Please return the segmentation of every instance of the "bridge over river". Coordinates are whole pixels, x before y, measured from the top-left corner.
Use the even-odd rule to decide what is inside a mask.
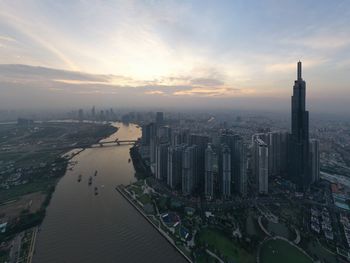
[[[121,140],[117,138],[116,140],[107,141],[103,141],[96,144],[91,145],[86,147],[86,146],[83,148],[92,148],[108,146],[114,146],[127,145],[131,145],[135,144],[138,140]]]

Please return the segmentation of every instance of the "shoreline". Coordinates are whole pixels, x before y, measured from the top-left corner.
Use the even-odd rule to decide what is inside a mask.
[[[34,260],[33,259],[35,253],[36,243],[40,229],[40,227],[46,216],[46,212],[47,208],[50,204],[53,195],[56,189],[58,183],[66,174],[68,170],[74,166],[69,167],[70,161],[82,152],[86,150],[86,148],[73,148],[60,153],[58,156],[64,160],[65,164],[65,169],[63,169],[62,174],[57,178],[55,182],[51,187],[46,193],[45,199],[40,209],[44,213],[40,218],[39,223],[33,225],[33,235],[30,243],[29,252],[25,262],[30,263]],[[92,145],[98,143],[102,140],[107,138],[113,134],[118,132],[119,128],[115,126],[111,123],[107,124],[115,129],[114,133],[104,136],[99,136],[96,138],[96,142],[91,144]],[[71,155],[66,155],[72,151],[77,151],[70,154]],[[11,202],[16,200],[11,200],[5,203]],[[18,235],[19,233],[14,234]]]
[[[141,208],[138,207],[133,201],[124,191],[124,186],[120,185],[115,188],[132,206],[147,220],[148,224],[149,223],[154,227],[161,236],[179,252],[187,262],[193,263],[193,262],[181,249],[177,247],[173,240],[157,226],[151,221]]]

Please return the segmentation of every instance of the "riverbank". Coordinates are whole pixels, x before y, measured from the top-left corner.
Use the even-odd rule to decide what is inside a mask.
[[[134,145],[134,146],[130,148],[130,155],[135,171],[135,176],[138,180],[143,179],[152,175],[150,168],[146,165],[139,152],[139,150],[137,145]]]
[[[24,147],[30,147],[27,145],[38,145],[36,148],[22,149],[22,145],[18,145],[18,140],[12,138],[7,142],[9,146],[4,159],[0,166],[0,170],[7,167],[22,171],[18,179],[18,183],[12,185],[9,183],[6,190],[0,189],[0,207],[2,208],[0,220],[7,223],[7,228],[5,232],[0,234],[0,241],[5,248],[9,244],[22,233],[32,228],[37,228],[43,221],[46,215],[46,209],[49,205],[57,184],[67,171],[72,169],[76,162],[70,162],[74,157],[81,153],[84,149],[76,149],[76,144],[87,143],[94,144],[116,132],[118,128],[111,125],[89,124],[90,129],[86,132],[87,125],[74,123],[71,129],[69,123],[59,124],[55,123],[40,124],[36,129],[30,129],[26,127],[8,126],[5,127],[9,133],[14,129],[20,129],[19,135],[24,136],[23,143]],[[30,249],[33,253],[35,246],[36,233]],[[6,169],[5,171],[5,181],[7,178]],[[31,144],[24,143],[31,140]],[[10,182],[13,182],[9,173]],[[11,262],[13,258],[7,259]],[[3,156],[1,152],[0,157]]]
[[[149,223],[169,242],[188,262],[192,263],[192,261],[181,249],[177,247],[173,240],[159,227],[154,224],[148,216],[147,216],[139,205],[135,203],[131,196],[126,192],[124,186],[122,185],[120,185],[116,187],[116,190],[133,206],[147,221]]]

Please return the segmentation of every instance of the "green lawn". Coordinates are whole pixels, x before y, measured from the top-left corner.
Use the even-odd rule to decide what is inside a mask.
[[[130,187],[130,191],[131,190],[136,194],[139,196],[141,196],[143,193],[142,189],[141,188],[141,187],[135,185],[131,185]]]
[[[144,205],[148,203],[151,203],[152,201],[151,197],[147,194],[144,194],[142,195],[137,199]]]
[[[338,262],[336,256],[331,253],[323,248],[318,242],[317,240],[312,240],[314,241],[309,242],[307,246],[308,252],[312,255],[316,256],[317,257],[323,261],[329,263],[336,263]]]
[[[199,263],[215,263],[218,261],[209,255],[205,253],[204,253],[202,254],[198,256],[197,255],[196,262]]]
[[[19,197],[30,193],[42,191],[44,192],[46,191],[56,183],[57,179],[45,179],[47,180],[43,180],[36,182],[26,184],[17,186],[14,186],[7,190],[1,190],[0,193],[0,204],[7,201],[16,199]]]
[[[255,256],[250,254],[243,249],[240,248],[223,233],[221,231],[214,229],[208,229],[210,228],[201,230],[197,237],[200,242],[208,244],[211,251],[217,253],[219,257],[219,253],[226,258],[234,262],[245,263],[251,263],[255,262]]]
[[[263,263],[282,263],[280,262],[287,263],[312,263],[312,260],[296,248],[292,246],[287,242],[283,240],[269,240],[264,243],[261,249],[260,254],[260,262]]]

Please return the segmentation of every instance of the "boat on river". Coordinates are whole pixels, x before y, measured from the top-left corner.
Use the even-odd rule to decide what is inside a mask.
[[[92,177],[90,175],[88,183],[89,187],[92,183]]]

